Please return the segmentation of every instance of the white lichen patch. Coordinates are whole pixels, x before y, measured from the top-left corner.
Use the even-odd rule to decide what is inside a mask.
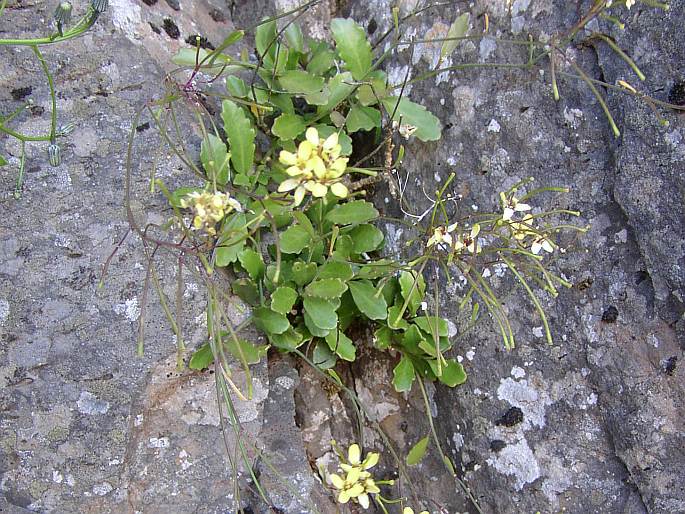
[[[487,131],[490,132],[499,133],[501,129],[501,127],[497,120],[493,118],[490,122],[487,128]]]
[[[533,425],[540,428],[545,427],[545,408],[553,402],[548,394],[543,388],[534,386],[527,380],[515,380],[511,378],[500,379],[500,384],[497,390],[497,395],[499,399],[507,402],[513,406],[520,408],[524,416],[521,429],[525,430]]]
[[[126,317],[130,321],[136,321],[140,314],[140,310],[137,298],[134,297],[125,301],[124,303],[116,304],[113,308],[114,312],[119,315]]]
[[[275,384],[284,389],[288,390],[293,388],[295,384],[295,382],[291,377],[285,376],[280,376],[275,379]]]
[[[515,488],[520,491],[525,485],[533,482],[541,476],[540,468],[537,460],[533,452],[525,439],[522,439],[514,444],[508,445],[495,455],[487,460],[487,463],[492,466],[498,471],[506,475],[513,476],[515,481]]]
[[[526,373],[524,369],[520,367],[516,366],[513,366],[511,370],[511,374],[514,378],[519,379],[525,377]]]
[[[104,414],[108,411],[110,406],[109,402],[99,399],[93,394],[88,391],[82,391],[77,402],[77,407],[80,413],[88,415],[99,415]]]
[[[0,326],[4,326],[9,318],[10,308],[9,302],[5,299],[0,299]]]
[[[150,448],[156,448],[160,449],[163,448],[168,448],[170,445],[170,441],[168,437],[150,437],[147,446]]]
[[[109,4],[110,8],[109,12],[112,20],[112,24],[123,32],[129,40],[141,44],[136,39],[136,30],[138,26],[142,21],[140,6],[130,0],[110,0]]]

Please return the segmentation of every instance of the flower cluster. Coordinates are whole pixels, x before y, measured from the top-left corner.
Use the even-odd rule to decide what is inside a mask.
[[[203,230],[208,234],[213,236],[216,235],[215,225],[233,210],[242,211],[242,208],[239,202],[226,193],[203,191],[201,192],[192,192],[180,200],[180,204],[182,208],[190,208],[194,211],[194,215],[192,225],[195,230]]]
[[[439,227],[435,229],[433,234],[429,239],[427,243],[427,247],[431,247],[435,245],[447,245],[451,251],[458,253],[465,249],[471,253],[479,253],[481,248],[477,241],[480,230],[480,224],[474,224],[470,231],[459,234],[455,237],[451,234],[457,230],[459,224],[455,223],[445,227]]]
[[[526,214],[519,220],[514,219],[515,214],[530,211],[532,207],[516,198],[513,194],[507,196],[504,192],[500,192],[500,200],[502,205],[503,213],[501,218],[502,222],[506,222],[510,231],[511,236],[518,241],[522,242],[530,237],[529,241],[531,252],[537,255],[543,250],[551,254],[554,250],[553,243],[545,236],[540,227],[534,227],[533,222],[534,217],[530,214]]]
[[[320,138],[316,128],[311,127],[306,130],[306,139],[300,143],[296,153],[289,152],[284,150],[280,152],[279,161],[287,167],[285,171],[291,177],[282,182],[278,188],[278,192],[288,192],[294,190],[295,205],[299,206],[308,190],[315,197],[325,197],[329,189],[336,197],[345,198],[349,193],[347,187],[341,182],[341,178],[347,168],[348,158],[340,157],[341,147],[338,141],[338,134],[335,132],[325,139]]]
[[[332,474],[329,476],[330,482],[335,488],[339,490],[337,501],[343,504],[347,503],[350,499],[358,503],[366,510],[370,504],[369,494],[377,494],[381,492],[368,470],[377,464],[379,460],[379,454],[372,452],[368,453],[363,461],[361,459],[361,448],[356,444],[352,444],[348,450],[347,462],[341,463],[340,466],[345,473],[344,478],[338,474]]]

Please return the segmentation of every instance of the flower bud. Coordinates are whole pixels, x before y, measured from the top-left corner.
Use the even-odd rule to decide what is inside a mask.
[[[49,161],[51,166],[56,167],[61,164],[61,147],[57,144],[54,143],[49,145],[48,149],[48,153]]]
[[[57,29],[61,36],[63,28],[68,25],[71,19],[72,9],[72,4],[67,1],[61,1],[58,5],[55,11],[54,16],[57,25]]]

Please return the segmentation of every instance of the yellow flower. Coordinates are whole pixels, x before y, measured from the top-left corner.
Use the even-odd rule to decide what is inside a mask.
[[[294,198],[296,207],[302,202],[306,193],[310,192],[315,198],[325,197],[330,189],[331,193],[340,198],[346,198],[349,192],[346,186],[341,182],[341,178],[347,168],[348,158],[340,157],[341,147],[338,141],[338,135],[336,131],[325,139],[321,139],[316,128],[311,127],[306,130],[305,140],[300,143],[296,153],[289,152],[285,150],[280,151],[279,161],[287,167],[285,171],[289,178],[282,182],[278,188],[278,192],[285,192],[294,191]]]
[[[193,192],[187,195],[180,200],[180,206],[183,208],[191,208],[194,212],[192,227],[195,230],[203,230],[208,234],[213,236],[216,235],[215,225],[233,210],[242,211],[242,208],[239,202],[226,193],[203,191],[201,192]]]
[[[516,212],[520,212],[527,211],[531,210],[531,206],[527,204],[519,202],[517,198],[512,195],[510,199],[507,198],[504,192],[500,192],[500,198],[503,209],[503,214],[502,219],[505,221],[510,221],[515,213]]]
[[[413,509],[409,507],[405,507],[402,514],[414,514],[414,513]],[[428,511],[424,511],[426,510],[422,511],[421,510],[420,514],[429,514]]]
[[[362,462],[361,457],[361,450],[358,444],[353,444],[348,448],[347,462],[339,464],[346,473],[344,478],[337,474],[331,474],[329,477],[331,484],[340,491],[337,499],[339,503],[346,503],[351,499],[366,509],[370,506],[370,494],[378,494],[380,491],[373,478],[367,470],[378,464],[380,454],[373,452],[369,452]],[[345,459],[341,455],[340,459]]]

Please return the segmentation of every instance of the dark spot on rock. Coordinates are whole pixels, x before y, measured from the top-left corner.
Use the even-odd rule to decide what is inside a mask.
[[[41,106],[35,105],[31,105],[30,108],[31,115],[35,117],[39,117],[42,116],[45,111],[45,108]]]
[[[173,10],[178,11],[180,10],[180,4],[179,0],[166,0],[166,2]]]
[[[136,128],[136,132],[140,133],[150,128],[150,123],[148,122],[146,122],[142,124],[137,126]]]
[[[28,96],[32,93],[32,89],[31,85],[26,87],[23,87],[12,89],[10,93],[14,101],[18,101],[22,100]]]
[[[225,23],[226,21],[226,17],[223,12],[217,9],[213,9],[209,11],[210,18],[211,17],[215,22],[220,23]]]
[[[195,47],[198,43],[197,44],[197,39],[199,36],[199,46],[204,49],[210,50],[214,50],[216,48],[206,39],[208,38],[198,35],[194,34],[186,38],[185,42]]]
[[[372,18],[368,24],[367,28],[367,32],[370,36],[371,35],[377,30],[378,26],[377,22],[376,22],[375,18]]]
[[[618,310],[615,306],[611,305],[606,309],[602,315],[602,321],[606,323],[615,323],[618,317]]]
[[[593,282],[593,278],[589,277],[585,279],[584,279],[576,284],[575,285],[575,286],[578,290],[583,291],[587,289],[592,286]]]
[[[180,36],[180,31],[174,21],[169,18],[164,18],[163,23],[163,28],[169,37],[173,39],[178,39]]]
[[[404,432],[407,432],[408,428],[408,424],[407,421],[402,421],[400,425],[400,429]]]
[[[464,471],[472,471],[475,467],[476,463],[475,459],[464,464],[463,467]]]
[[[490,444],[490,450],[495,453],[499,452],[507,446],[505,442],[503,440],[495,439],[497,440],[492,440]]]
[[[150,22],[149,23],[149,24],[151,28],[154,33],[159,34],[161,33],[161,29],[156,25]]]
[[[670,90],[668,96],[669,102],[674,104],[681,105],[685,105],[685,80],[677,80],[674,84]]]
[[[649,278],[649,276],[648,272],[644,270],[641,270],[635,273],[635,285],[639,285],[640,284]]]
[[[523,106],[519,108],[520,115],[521,114],[522,114],[529,110],[530,106]]]
[[[672,356],[664,361],[663,366],[664,372],[670,376],[672,376],[675,372],[677,365],[677,360],[678,360],[677,356]]]
[[[500,426],[512,427],[522,422],[523,420],[523,413],[521,409],[517,407],[512,407],[499,419],[495,423],[495,425]]]
[[[158,0],[141,0],[142,2],[148,6],[151,6],[157,3]]]

